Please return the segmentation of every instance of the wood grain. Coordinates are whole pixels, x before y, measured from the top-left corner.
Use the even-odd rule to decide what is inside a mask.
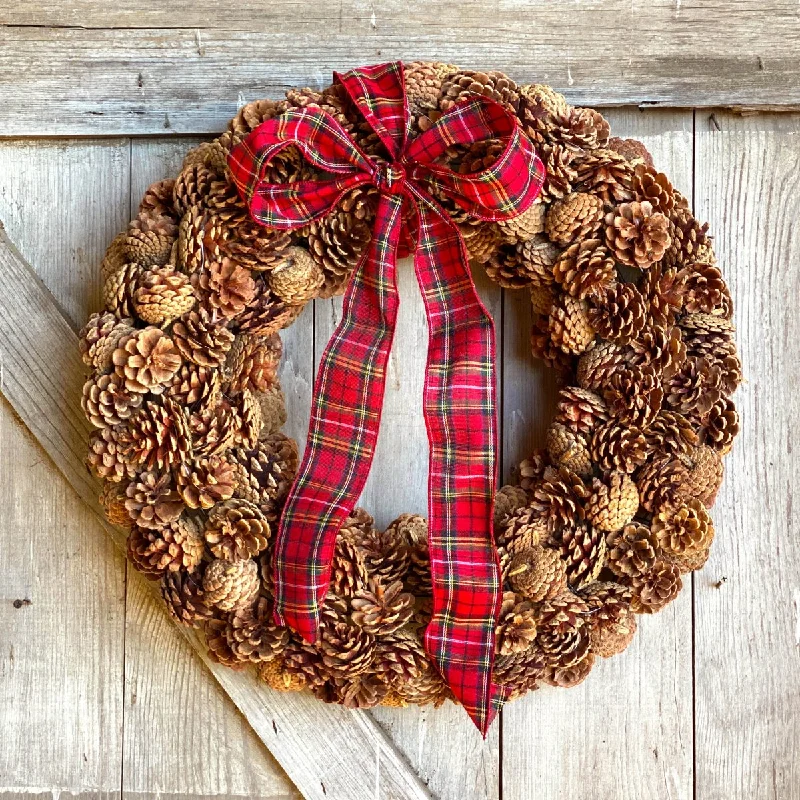
[[[713,512],[717,532],[710,560],[695,582],[697,794],[704,800],[754,796],[766,800],[797,800],[800,796],[800,566],[797,453],[800,410],[797,387],[800,382],[800,329],[796,307],[800,289],[800,245],[796,222],[800,209],[800,116],[740,119],[720,112],[713,118],[697,113],[696,198],[699,215],[710,220],[716,251],[734,297],[737,338],[747,380],[735,397],[742,419],[742,432],[726,462],[726,478]]]
[[[520,82],[544,81],[565,92],[575,104],[695,106],[800,106],[800,82],[796,80],[800,40],[800,9],[791,0],[732,0],[723,5],[696,0],[579,0],[566,6],[546,1],[495,0],[473,4],[447,0],[437,4],[435,15],[424,0],[342,0],[334,5],[303,0],[227,1],[212,4],[135,2],[102,3],[97,0],[75,0],[67,4],[34,0],[0,9],[0,136],[198,133],[221,131],[241,100],[279,96],[288,86],[319,86],[330,80],[331,71],[391,59],[439,59],[477,69],[502,69]]]
[[[692,588],[688,586],[669,608],[651,618],[640,618],[639,632],[626,652],[609,660],[600,659],[585,683],[568,691],[547,687],[508,705],[503,712],[503,800],[559,800],[568,796],[572,800],[663,798],[689,798],[693,794],[692,689]],[[545,430],[554,410],[555,390],[551,376],[543,380],[541,366],[532,371],[529,345],[530,311],[523,293],[506,293],[504,380],[505,457],[507,470],[535,446],[543,447]],[[619,110],[607,114],[614,134],[639,138],[650,148],[658,168],[667,173],[677,188],[692,196],[692,113],[682,112]]]

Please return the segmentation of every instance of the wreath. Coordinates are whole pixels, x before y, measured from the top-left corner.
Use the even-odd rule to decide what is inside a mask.
[[[393,173],[340,190],[325,212],[289,227],[257,220],[252,202],[278,185],[291,215],[308,185],[332,177],[296,137],[260,157],[253,138],[297,120],[343,131],[360,157],[387,164],[386,139],[341,76],[325,90],[291,89],[284,100],[260,100],[242,107],[221,136],[188,152],[178,177],[151,185],[127,229],[113,240],[102,262],[103,312],[93,314],[80,334],[83,361],[91,371],[83,390],[83,409],[96,429],[89,440],[88,467],[103,482],[100,501],[110,522],[128,528],[128,559],[142,574],[159,582],[167,609],[179,623],[204,629],[211,658],[235,669],[253,667],[270,688],[312,692],[319,699],[355,708],[463,701],[423,635],[434,616],[436,571],[432,580],[430,531],[425,517],[405,513],[382,531],[360,507],[347,513],[321,557],[326,579],[317,611],[318,635],[309,640],[276,616],[276,535],[299,469],[298,446],[280,431],[288,416],[279,380],[281,334],[311,300],[345,293],[373,245]],[[733,336],[732,303],[706,231],[639,141],[615,138],[599,111],[573,107],[547,85],[519,85],[502,73],[464,70],[442,63],[414,62],[400,69],[409,141],[471,111],[501,110],[536,155],[530,169],[545,171],[536,201],[499,219],[479,214],[449,191],[432,186],[433,203],[469,254],[501,288],[529,292],[534,314],[531,352],[558,373],[561,388],[544,449],[531,454],[493,498],[493,537],[501,586],[492,617],[493,680],[512,700],[545,683],[569,688],[583,682],[596,660],[623,652],[636,632],[636,615],[658,612],[679,594],[683,575],[705,564],[715,531],[709,515],[740,420],[730,398],[742,376]],[[509,151],[503,135],[449,143],[438,151],[432,168],[456,177],[490,173]],[[235,154],[250,146],[264,191],[245,186]],[[412,214],[399,203],[405,225]]]

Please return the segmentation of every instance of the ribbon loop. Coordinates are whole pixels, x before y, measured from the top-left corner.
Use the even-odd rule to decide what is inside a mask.
[[[346,289],[342,318],[323,355],[315,384],[308,438],[303,460],[285,506],[275,544],[275,618],[313,642],[319,633],[319,612],[328,590],[332,557],[339,528],[352,511],[369,474],[378,434],[388,360],[397,316],[396,261],[401,248],[404,204],[414,209],[415,271],[425,306],[430,336],[422,407],[429,438],[429,538],[434,614],[425,634],[425,648],[453,692],[484,735],[505,694],[503,688],[492,683],[496,616],[501,602],[501,582],[492,533],[493,505],[497,466],[497,431],[494,371],[495,345],[493,324],[474,287],[463,242],[455,224],[431,196],[442,192],[472,216],[495,221],[522,213],[534,202],[544,178],[543,167],[515,118],[506,108],[482,96],[457,103],[427,131],[408,143],[409,121],[401,63],[391,63],[335,75],[390,154],[390,164],[366,157],[331,116],[316,107],[292,111],[262,124],[231,152],[230,171],[256,222],[285,229],[297,228],[330,211],[344,193],[367,181],[380,189],[373,236]],[[263,181],[269,159],[290,143],[298,147],[310,162],[335,177],[280,186]],[[467,145],[487,139],[500,139],[505,147],[494,164],[478,173],[458,176],[439,162],[451,145]]]

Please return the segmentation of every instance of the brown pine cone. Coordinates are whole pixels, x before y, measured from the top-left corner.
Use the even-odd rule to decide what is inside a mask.
[[[537,545],[518,552],[510,560],[507,571],[507,580],[512,589],[526,599],[536,603],[555,597],[565,589],[567,584],[566,564],[562,561],[558,550]]]
[[[176,467],[177,487],[181,497],[188,508],[209,510],[216,504],[230,499],[233,495],[235,484],[234,469],[227,460],[217,455],[210,458],[201,458],[191,462],[185,462]]]
[[[366,589],[369,583],[369,576],[364,557],[351,536],[344,534],[340,531],[337,539],[333,558],[331,564],[330,582],[331,592],[343,598],[352,598],[359,592]]]
[[[718,451],[706,445],[696,447],[686,458],[690,466],[687,482],[684,487],[684,498],[697,497],[708,509],[712,506],[723,479],[723,466],[722,459]]]
[[[567,125],[559,131],[561,141],[567,145],[581,151],[603,148],[607,145],[610,133],[610,126],[601,113],[591,108],[574,107],[570,111],[567,118]]]
[[[500,523],[496,531],[496,541],[510,550],[524,549],[540,544],[546,537],[549,531],[548,518],[538,510],[526,505],[522,505]],[[524,502],[527,503],[527,496]]]
[[[676,506],[663,506],[654,515],[652,523],[653,534],[657,537],[661,550],[668,556],[692,556],[709,549],[714,535],[713,523],[706,509],[699,500],[691,498]]]
[[[656,454],[641,467],[636,476],[636,482],[640,497],[642,507],[652,514],[661,506],[676,502],[686,496],[686,489],[690,476],[691,461],[688,455],[678,454],[672,455]]]
[[[673,186],[665,174],[656,171],[653,167],[646,164],[638,164],[634,170],[633,183],[632,187],[637,200],[649,202],[654,210],[669,215],[673,208],[675,200]]]
[[[528,241],[536,235],[544,232],[547,207],[544,203],[537,199],[526,211],[512,218],[498,221],[497,225],[505,242],[512,244],[520,243]]]
[[[204,271],[192,274],[192,283],[196,291],[201,295],[209,311],[215,311],[225,319],[230,319],[241,313],[252,302],[256,295],[256,284],[249,270],[239,265],[229,258],[224,257],[219,261],[211,261]]]
[[[257,445],[262,428],[261,408],[253,392],[246,389],[234,398],[231,405],[236,427],[233,440],[236,445],[251,449]]]
[[[652,569],[660,552],[658,537],[652,530],[642,523],[634,522],[627,525],[621,530],[610,534],[608,538],[607,565],[617,576],[628,577],[643,575]]]
[[[649,312],[654,325],[669,326],[673,324],[677,316],[683,309],[686,291],[686,273],[672,268],[668,268],[659,263],[644,272],[639,282],[639,289],[649,305]]]
[[[209,191],[211,182],[216,178],[215,173],[204,164],[195,160],[186,165],[176,179],[173,188],[173,205],[176,211],[182,215],[193,205],[201,205]]]
[[[564,425],[554,421],[547,430],[547,450],[553,464],[558,467],[564,467],[581,476],[588,475],[592,469],[591,458],[585,437]]]
[[[701,262],[696,262],[684,268],[686,293],[684,307],[688,313],[707,313],[725,318],[729,318],[733,310],[732,301],[729,291],[717,266]]]
[[[397,631],[397,632],[377,638],[375,659],[372,666],[376,674],[387,683],[394,687],[401,686],[415,678],[419,677],[428,669],[429,663],[422,643],[418,637],[407,631]]]
[[[531,302],[532,313],[548,317],[552,310],[556,296],[552,286],[541,286],[531,285],[529,288]]]
[[[226,167],[227,157],[226,149],[218,138],[212,141],[203,142],[189,151],[184,158],[182,168],[185,168],[197,164],[205,165],[217,175],[224,175]],[[174,180],[173,183],[173,195],[174,193]]]
[[[280,428],[285,424],[288,418],[284,393],[277,378],[265,392],[256,392],[256,398],[261,410],[262,426],[260,438],[265,439],[279,432]]]
[[[606,542],[604,534],[584,521],[563,527],[552,535],[552,542],[559,548],[562,560],[566,566],[567,583],[571,589],[576,590],[588,583],[594,581],[604,565],[606,557]]]
[[[539,151],[539,155],[545,167],[545,178],[540,195],[544,203],[550,203],[569,195],[573,189],[573,184],[577,179],[577,173],[574,167],[575,153],[568,148],[559,144],[543,145]]]
[[[534,450],[533,453],[519,464],[515,471],[520,487],[530,496],[538,484],[544,476],[545,470],[549,464],[548,458],[546,450]]]
[[[570,246],[562,252],[552,269],[554,279],[570,295],[581,299],[602,297],[605,291],[615,285],[617,276],[616,266],[612,257],[600,239],[583,239]]]
[[[174,218],[169,216],[153,217],[143,215],[132,221],[129,226],[126,237],[125,244],[129,260],[138,263],[143,267],[162,266],[168,262],[172,248],[177,236],[177,228]]]
[[[256,562],[252,560],[242,560],[231,562],[221,559],[216,559],[209,564],[205,571],[203,579],[203,586],[206,602],[217,607],[222,611],[232,611],[245,608],[253,604],[259,593],[261,584]]]
[[[650,367],[664,380],[669,379],[676,374],[685,362],[687,351],[683,341],[680,328],[676,327],[666,328],[655,325],[647,325],[637,337],[630,342],[630,350],[627,355],[629,364],[636,367]]]
[[[669,221],[665,215],[654,210],[652,204],[647,201],[634,201],[619,206],[605,216],[605,235],[607,245],[618,261],[623,264],[644,269],[661,260],[670,244]]]
[[[428,524],[426,519],[420,515],[410,514],[402,514],[386,528],[385,536],[405,543],[408,548],[409,564],[405,579],[406,590],[418,597],[432,595],[428,541]]]
[[[536,637],[536,624],[533,606],[527,601],[518,602],[515,592],[504,592],[502,600],[502,604],[496,628],[496,641],[495,650],[497,654],[506,655],[523,652],[531,646]]]
[[[608,658],[623,652],[633,639],[637,628],[636,617],[630,606],[630,592],[628,591],[628,600],[619,614],[615,614],[615,620],[599,623],[593,622],[590,632],[591,649],[593,654],[601,657]],[[616,586],[620,584],[610,584]]]
[[[706,359],[687,358],[680,370],[666,382],[664,403],[668,408],[696,418],[701,418],[708,414],[721,396],[721,372],[718,366]]]
[[[497,223],[485,222],[486,223],[458,225],[469,259],[474,262],[480,264],[485,264],[496,254],[503,241],[502,233]]]
[[[589,609],[588,623],[594,628],[614,624],[623,620],[630,608],[631,598],[630,588],[619,583],[608,581],[598,581],[586,585],[578,593]]]
[[[237,393],[247,390],[259,392],[267,391],[275,380],[282,353],[282,344],[279,334],[274,334],[268,337],[260,337],[244,334],[235,339],[234,343],[226,358],[225,372],[229,385],[229,393]]]
[[[124,379],[115,373],[89,376],[83,387],[81,405],[85,415],[92,424],[100,428],[113,427],[130,418],[141,405],[143,400],[143,395],[128,390],[124,384]]]
[[[204,628],[208,650],[208,656],[211,661],[238,671],[244,670],[249,664],[245,661],[241,661],[229,646],[226,631],[228,624],[227,620],[216,617],[207,621]]]
[[[589,313],[589,307],[587,302],[567,295],[561,295],[554,304],[549,316],[549,330],[553,343],[565,352],[572,355],[578,355],[590,349],[594,345],[596,333],[591,323]]]
[[[587,654],[578,662],[565,667],[555,666],[551,666],[547,668],[543,676],[544,682],[554,686],[558,686],[562,688],[571,688],[578,685],[584,681],[593,667],[595,659],[595,655],[591,652],[587,652]]]
[[[527,494],[522,487],[513,485],[505,485],[496,492],[494,500],[494,526],[497,530],[504,525],[510,517],[526,506],[528,501]]]
[[[171,338],[158,328],[148,327],[122,337],[113,353],[112,359],[116,372],[124,382],[125,388],[131,392],[144,394],[148,393],[161,394],[181,366],[181,357]]]
[[[549,664],[560,669],[565,669],[575,665],[585,658],[589,651],[589,626],[587,622],[589,610],[585,603],[576,595],[569,592],[565,592],[555,598],[546,600],[539,605],[537,615],[537,643],[545,655]]]
[[[547,213],[545,224],[545,233],[552,242],[565,246],[577,241],[586,239],[599,228],[605,216],[603,201],[594,195],[580,192],[575,192],[552,204]]]
[[[308,236],[308,248],[311,255],[329,276],[349,276],[359,261],[372,236],[371,227],[367,221],[340,209],[337,209],[311,224]]]
[[[547,662],[546,656],[535,642],[525,651],[504,656],[499,654],[495,659],[492,677],[493,682],[503,686],[510,691],[510,699],[521,697],[529,691],[536,690],[545,673]]]
[[[577,190],[588,192],[598,196],[606,204],[613,205],[632,200],[634,196],[633,187],[634,166],[625,157],[614,151],[606,148],[600,148],[577,155],[571,166],[576,172],[574,183]]]
[[[196,301],[193,290],[186,275],[177,271],[171,267],[161,267],[161,268],[143,273],[133,298],[134,308],[139,318],[150,324],[164,326],[191,310]]]
[[[258,663],[269,661],[281,656],[289,639],[289,631],[285,628],[276,626],[272,619],[272,608],[268,599],[262,596],[251,606],[234,611],[231,615],[225,630],[225,634],[230,648],[239,661]]]
[[[174,323],[172,333],[175,346],[183,357],[199,365],[211,368],[219,367],[223,363],[235,337],[225,326],[225,321],[215,314],[201,307],[190,312]]]
[[[128,558],[138,570],[151,579],[160,579],[166,572],[193,571],[201,562],[204,550],[204,544],[195,524],[186,516],[157,530],[143,528],[134,524],[127,539],[127,550]]]
[[[399,579],[385,588],[380,582],[373,579],[369,582],[369,587],[356,592],[351,601],[353,622],[375,636],[381,636],[395,632],[409,621],[412,615],[414,606],[414,596],[403,592],[403,584]]]
[[[141,528],[159,529],[178,519],[184,511],[184,505],[179,494],[173,488],[170,473],[160,475],[154,472],[143,472],[127,486],[125,507],[132,521]]]
[[[127,440],[122,425],[111,428],[106,427],[93,432],[89,438],[89,445],[86,463],[90,472],[100,479],[116,482],[131,478],[135,475],[135,470],[128,456],[128,449]]]
[[[131,420],[126,431],[124,446],[126,459],[144,469],[162,472],[175,465],[192,457],[192,440],[186,415],[183,409],[168,397],[164,397],[159,401],[147,401]]]
[[[530,239],[519,243],[515,247],[516,258],[509,261],[510,268],[518,275],[517,283],[523,282],[536,286],[547,286],[553,283],[552,269],[559,255],[559,249],[543,236],[536,235]],[[513,278],[504,274],[507,281],[514,283]],[[516,288],[512,285],[507,288]]]
[[[202,580],[198,573],[193,573],[180,570],[165,573],[161,581],[161,593],[170,614],[178,623],[188,626],[195,626],[213,616],[213,611],[206,602],[202,586]]]
[[[708,244],[707,232],[708,228],[708,223],[701,225],[693,216],[687,207],[679,203],[679,194],[675,191],[676,203],[669,217],[669,234],[671,242],[665,256],[666,263],[670,266],[682,267],[700,260],[704,249]]]
[[[125,488],[118,483],[110,481],[104,481],[98,498],[107,520],[113,525],[124,528],[130,529],[132,522],[125,506],[126,495]]]
[[[325,280],[323,269],[306,250],[300,247],[290,247],[283,252],[281,261],[270,271],[268,279],[269,286],[273,293],[290,305],[302,305],[306,303],[317,295]]]
[[[603,480],[593,479],[592,491],[585,503],[585,510],[586,518],[597,528],[606,532],[618,531],[633,519],[639,504],[639,497],[636,486],[629,476],[619,471],[615,471],[607,475]]]
[[[624,579],[630,585],[632,592],[632,610],[636,613],[656,613],[677,597],[682,587],[682,581],[679,568],[665,559],[659,559],[649,571],[641,575]]]
[[[644,432],[648,453],[657,453],[671,455],[679,453],[687,454],[699,443],[699,438],[690,420],[686,417],[676,412],[662,410]]]
[[[387,587],[397,581],[402,581],[405,577],[410,561],[410,552],[409,545],[396,537],[390,532],[381,532],[374,528],[362,532],[356,536],[355,542],[362,555],[370,577],[378,580]]]
[[[426,661],[425,668],[416,676],[412,677],[405,682],[395,681],[394,687],[398,694],[409,703],[420,705],[431,705],[435,708],[439,707],[447,700],[453,698],[452,693],[439,672],[430,662]]]
[[[589,311],[589,320],[601,338],[620,344],[626,344],[638,335],[647,322],[648,306],[644,297],[633,284],[618,283],[606,289],[604,293],[592,298],[593,307]]]
[[[625,352],[622,347],[612,342],[599,341],[593,349],[584,354],[579,358],[576,373],[576,379],[582,390],[595,392],[602,390],[612,374],[626,363]]]
[[[376,654],[375,637],[359,626],[343,621],[324,626],[317,647],[320,651],[325,669],[331,677],[351,678],[368,670]]]
[[[734,439],[740,430],[739,415],[732,401],[723,397],[718,400],[703,419],[703,435],[705,443],[724,454],[730,451]]]
[[[551,140],[555,131],[566,124],[570,114],[571,109],[563,95],[556,92],[549,86],[542,84],[531,84],[519,88],[520,100],[519,115],[528,136],[538,145]]]
[[[267,548],[271,532],[269,524],[256,506],[248,501],[239,499],[231,499],[216,505],[209,515],[204,534],[210,550],[217,558],[232,562],[251,559]]]
[[[335,678],[327,683],[330,694],[322,687],[311,688],[317,698],[327,702],[333,702],[350,709],[369,709],[381,704],[389,691],[389,687],[373,674],[363,673],[352,678],[344,679]]]
[[[416,61],[404,65],[404,75],[406,91],[410,114],[417,117],[438,108],[443,81],[451,74],[457,72],[457,67],[439,62]]]
[[[574,386],[570,386],[560,390],[554,421],[565,425],[576,433],[586,435],[591,433],[597,425],[608,420],[609,416],[607,407],[603,399],[593,392]]]
[[[173,206],[173,200],[174,180],[168,179],[156,182],[150,185],[146,190],[138,208],[139,215],[143,217],[154,218],[166,216],[175,217],[176,213]]]
[[[307,688],[307,682],[301,673],[288,673],[285,668],[285,659],[279,656],[268,661],[258,664],[258,675],[269,687],[278,691],[290,692],[295,691],[301,691]]]
[[[643,162],[646,166],[653,167],[653,160],[651,155],[643,143],[635,139],[614,137],[610,137],[607,145],[608,149],[612,150],[621,155],[629,161],[638,164]]]
[[[659,376],[650,365],[614,371],[604,392],[604,397],[611,413],[625,424],[645,429],[660,411],[664,393]]]
[[[608,472],[616,470],[627,473],[631,473],[644,463],[648,454],[646,438],[638,428],[620,424],[618,420],[613,419],[595,428],[590,440],[591,458],[603,471]]]
[[[589,493],[585,485],[579,476],[565,468],[556,469],[552,467],[546,467],[542,479],[533,491],[533,499],[530,506],[548,521],[552,529],[559,525],[565,525],[577,520],[582,520],[584,516],[584,502]]]
[[[244,136],[264,122],[277,116],[286,110],[288,104],[284,101],[275,101],[268,98],[248,103],[240,108],[235,116],[228,124],[228,131]]]
[[[134,311],[133,298],[140,278],[144,271],[143,267],[137,263],[131,262],[108,274],[103,283],[102,292],[102,298],[104,310],[113,314],[120,319],[134,317]]]
[[[133,332],[132,320],[128,319],[121,320],[111,313],[93,313],[79,334],[79,346],[83,361],[87,366],[102,372],[108,372],[113,366],[111,358],[120,338]]]
[[[219,372],[210,368],[196,365],[190,362],[183,364],[166,390],[166,394],[178,403],[186,407],[212,406],[219,402],[222,390],[222,379]]]
[[[197,458],[206,458],[225,453],[233,444],[238,433],[241,422],[236,412],[227,400],[223,399],[214,406],[203,406],[197,411],[189,415],[188,424],[193,454]]]
[[[439,102],[439,107],[444,113],[460,101],[466,99],[475,94],[488,97],[506,106],[515,113],[519,107],[520,98],[517,84],[501,72],[496,71],[482,72],[470,70],[459,70],[448,75],[443,82]]]

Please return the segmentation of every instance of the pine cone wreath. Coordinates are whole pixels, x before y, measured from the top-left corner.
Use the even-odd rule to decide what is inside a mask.
[[[345,191],[327,211],[294,231],[257,223],[227,168],[230,151],[261,124],[293,109],[320,109],[331,115],[368,158],[386,161],[390,154],[339,83],[320,89],[290,89],[283,100],[257,100],[242,107],[222,135],[189,151],[177,176],[148,187],[131,223],[111,243],[100,265],[103,304],[80,331],[80,355],[87,370],[80,402],[91,427],[86,465],[102,485],[99,501],[108,520],[126,531],[129,560],[149,579],[160,581],[162,597],[175,621],[204,631],[211,659],[236,669],[252,668],[272,690],[312,692],[317,699],[354,708],[439,704],[455,698],[422,644],[434,609],[428,522],[420,515],[402,514],[384,529],[363,509],[354,509],[338,532],[331,559],[329,592],[320,608],[320,640],[312,645],[275,622],[273,562],[281,515],[299,467],[298,446],[280,430],[295,412],[293,393],[281,389],[282,330],[297,320],[307,302],[343,294],[374,233],[381,189],[367,182]],[[546,169],[542,191],[527,211],[498,220],[481,219],[439,187],[429,188],[434,200],[458,230],[470,259],[503,289],[525,290],[531,313],[530,351],[557,375],[556,411],[539,446],[495,495],[492,526],[503,588],[495,632],[494,681],[515,699],[542,686],[573,687],[586,679],[597,659],[622,653],[636,633],[636,615],[658,612],[680,592],[683,575],[705,565],[716,532],[709,511],[722,483],[724,461],[743,422],[731,397],[744,378],[733,319],[733,301],[708,230],[639,141],[615,137],[599,111],[572,107],[563,96],[543,84],[519,85],[500,72],[467,70],[435,61],[405,65],[410,140],[438,123],[455,105],[480,95],[498,102],[516,117]],[[492,168],[504,152],[504,140],[494,138],[444,147],[435,165],[460,176]],[[330,177],[291,145],[261,165],[264,181],[292,187]],[[410,252],[419,233],[407,206],[400,250]]]

